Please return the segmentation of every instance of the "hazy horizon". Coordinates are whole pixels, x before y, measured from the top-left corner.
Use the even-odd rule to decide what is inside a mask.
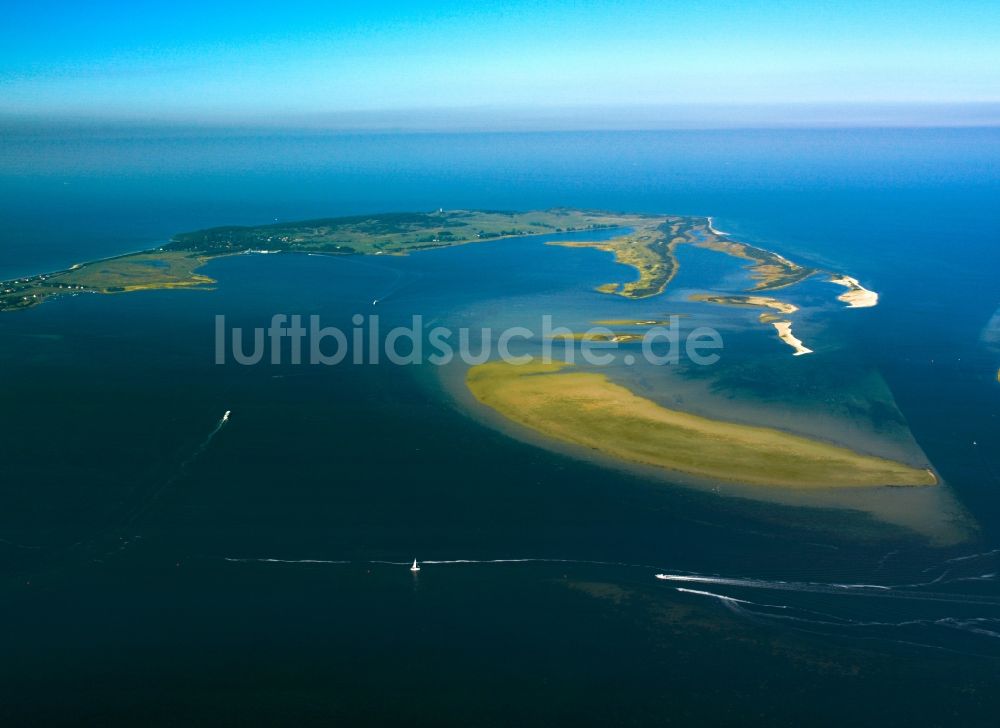
[[[0,113],[9,115],[130,119],[297,119],[328,115],[406,115],[416,109],[555,109],[725,105],[757,108],[785,105],[1000,104],[1000,5],[973,1],[957,6],[938,2],[736,3],[711,0],[693,6],[632,0],[617,3],[512,1],[501,3],[444,2],[428,7],[400,3],[358,4],[193,3],[189,0],[133,6],[112,0],[85,5],[44,1],[9,8],[0,32]]]
[[[956,103],[782,104],[758,104],[589,105],[556,107],[496,106],[404,109],[274,115],[238,115],[219,113],[155,115],[137,113],[125,115],[0,113],[0,128],[9,133],[33,133],[44,131],[163,133],[192,132],[236,132],[377,133],[601,131],[639,131],[777,128],[873,128],[994,127],[1000,125],[1000,103]]]

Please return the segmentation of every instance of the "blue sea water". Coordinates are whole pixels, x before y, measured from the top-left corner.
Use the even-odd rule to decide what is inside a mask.
[[[344,329],[378,297],[388,321],[419,313],[446,323],[508,322],[544,306],[586,318],[606,303],[590,289],[622,274],[605,255],[522,240],[469,246],[389,260],[246,255],[209,264],[218,289],[62,299],[0,318],[0,545],[5,633],[1,709],[8,720],[135,722],[206,721],[508,723],[818,722],[993,721],[1000,654],[1000,412],[999,352],[984,341],[983,330],[1000,305],[1000,129],[861,129],[428,135],[58,132],[10,134],[0,145],[0,279],[153,246],[186,229],[368,212],[446,208],[528,209],[565,206],[713,216],[717,228],[804,262],[847,272],[881,294],[880,306],[815,326],[848,342],[849,359],[881,374],[919,446],[973,526],[962,541],[943,544],[861,513],[720,497],[542,448],[476,418],[430,368],[214,365],[214,315],[224,312],[232,325],[263,326],[273,313],[317,314]],[[793,361],[779,343],[753,338],[754,349]],[[416,579],[404,567],[413,557],[441,564],[427,563]],[[653,301],[648,316],[678,303]],[[659,571],[691,580],[656,580]]]

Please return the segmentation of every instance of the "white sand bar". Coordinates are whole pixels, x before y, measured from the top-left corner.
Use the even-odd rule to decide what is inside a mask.
[[[806,354],[813,353],[813,351],[805,346],[802,341],[793,335],[791,327],[791,322],[787,321],[772,322],[776,329],[781,340],[795,350],[793,356],[800,356]]]
[[[846,287],[848,291],[838,296],[838,300],[846,303],[848,307],[852,308],[873,307],[878,303],[878,293],[864,288],[857,279],[844,275],[834,275],[828,280],[832,283]]]

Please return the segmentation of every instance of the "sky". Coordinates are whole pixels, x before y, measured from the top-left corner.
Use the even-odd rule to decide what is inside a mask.
[[[938,104],[1000,102],[1000,1],[924,2],[915,1],[757,2],[616,0],[612,2],[546,0],[406,2],[300,2],[124,1],[62,2],[14,0],[6,5],[0,25],[0,115],[172,118],[290,118],[298,116],[409,110],[490,108],[543,110],[573,107],[685,105],[878,104],[907,103]]]

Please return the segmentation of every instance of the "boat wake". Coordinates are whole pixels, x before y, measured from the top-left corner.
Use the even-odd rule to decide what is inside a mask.
[[[949,579],[944,574],[931,581],[896,585],[807,582],[722,577],[706,575],[657,573],[655,577],[662,581],[734,587],[747,589],[833,595],[848,595],[873,598],[892,598],[916,601],[932,601],[974,605],[979,604],[1000,607],[1000,597],[994,597],[952,592],[920,591],[924,587],[976,580],[986,580],[987,574],[980,577],[960,577]]]
[[[965,557],[956,557],[941,563],[942,573],[929,581],[901,584],[778,580],[679,572],[658,572],[652,565],[585,559],[551,558],[431,559],[418,561],[421,567],[504,565],[570,565],[641,570],[672,587],[675,592],[697,598],[715,600],[737,617],[758,623],[844,639],[882,640],[922,648],[957,652],[1000,659],[1000,595],[968,593],[972,581],[992,581],[996,574],[969,575],[951,574],[956,564],[968,563],[980,565],[981,560],[998,552],[986,552]],[[227,562],[281,565],[383,566],[416,568],[414,560],[353,560],[225,557]],[[872,600],[895,600],[896,607],[877,606]],[[627,577],[628,583],[635,583],[634,577]],[[888,614],[899,619],[884,618]]]
[[[476,565],[499,564],[569,564],[650,569],[655,568],[649,565],[591,560],[546,558],[509,558],[507,559],[482,559],[420,560],[419,563],[425,565]],[[295,564],[302,563],[316,563],[346,565],[350,564],[365,565],[410,566],[413,561],[373,560],[329,560],[305,559],[250,558],[223,557],[225,561],[231,562]]]
[[[191,453],[186,459],[181,462],[174,472],[149,494],[146,498],[132,513],[127,519],[125,525],[130,526],[150,509],[166,490],[176,483],[187,474],[189,468],[206,450],[217,435],[230,420],[231,411],[227,410],[206,437]]]
[[[951,558],[941,564],[942,573],[929,581],[902,584],[835,583],[771,580],[679,573],[658,573],[654,577],[673,586],[675,592],[716,600],[733,614],[750,621],[843,639],[884,640],[914,647],[955,652],[965,655],[1000,658],[1000,595],[968,592],[970,582],[993,582],[997,574],[965,575],[951,573],[956,564],[976,563],[996,552]],[[897,600],[897,605],[890,608],[876,605],[873,600]],[[780,603],[773,603],[773,594],[786,594]],[[717,592],[691,586],[726,588]],[[821,599],[824,612],[812,608]],[[885,619],[886,615],[899,616],[895,619]],[[757,599],[756,594],[772,598]]]
[[[212,441],[229,421],[231,415],[231,411],[227,410],[217,423],[213,429],[196,449],[192,453],[186,460],[181,463],[180,470],[183,472],[208,448]]]
[[[833,637],[889,641],[916,647],[953,652],[974,656],[1000,658],[1000,616],[953,616],[947,615],[909,618],[896,621],[870,620],[808,609],[786,604],[768,604],[703,590],[676,587],[677,592],[716,599],[732,613],[749,621],[777,626],[784,625],[796,630]]]
[[[288,564],[311,564],[334,565],[343,565],[353,563],[349,561],[337,560],[305,559],[287,559],[265,558],[232,558],[228,557],[223,560],[230,562],[243,563],[265,563]]]

